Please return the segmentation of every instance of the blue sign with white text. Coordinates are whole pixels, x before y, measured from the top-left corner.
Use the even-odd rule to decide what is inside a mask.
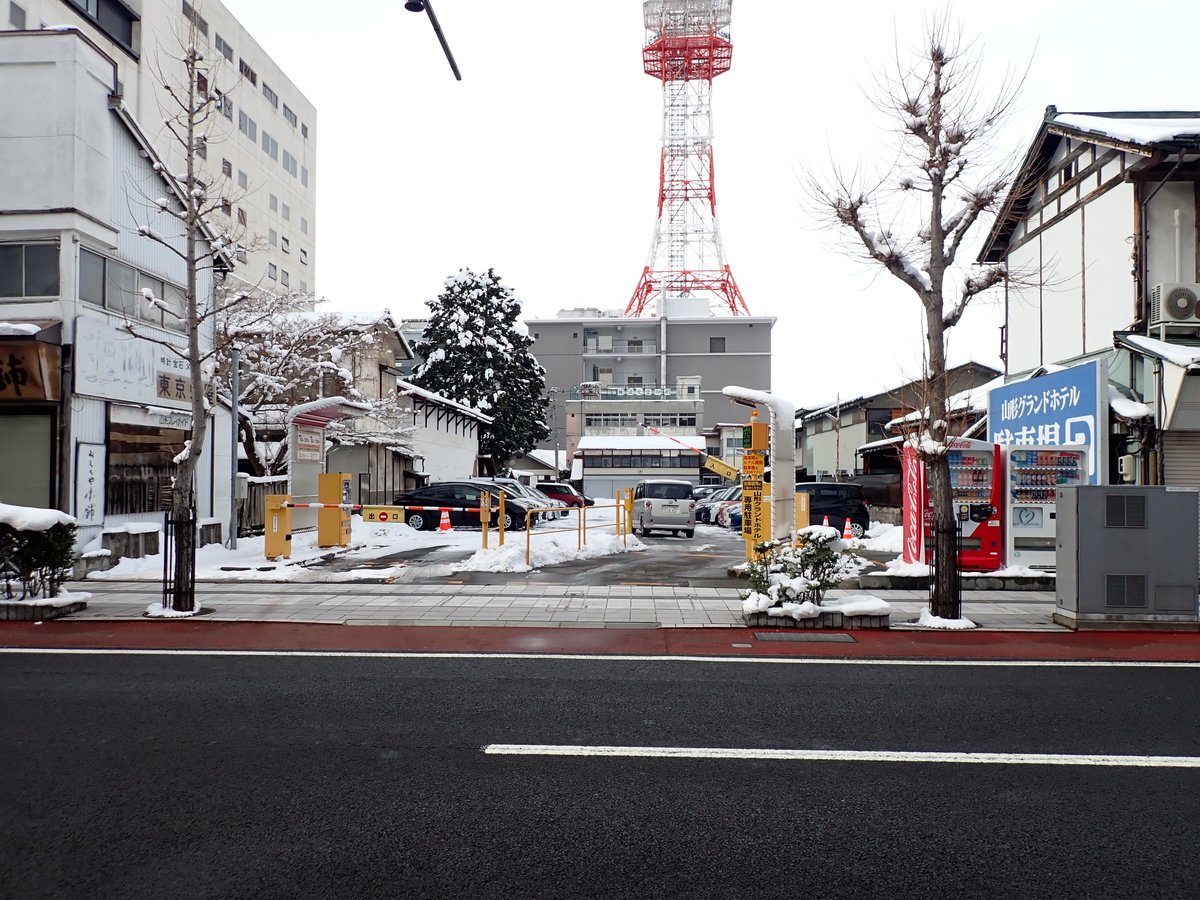
[[[1106,459],[1108,417],[1107,366],[1103,361],[1093,361],[1053,373],[990,390],[988,404],[988,426],[992,442],[1005,445],[1085,445],[1088,449],[1088,483],[1103,483],[1100,461]]]

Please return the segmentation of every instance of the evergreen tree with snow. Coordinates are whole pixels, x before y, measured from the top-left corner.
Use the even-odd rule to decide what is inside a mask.
[[[551,435],[546,423],[545,370],[530,352],[532,341],[520,320],[521,302],[490,268],[484,275],[465,268],[445,280],[445,289],[436,299],[425,301],[431,312],[430,322],[414,349],[425,361],[414,373],[413,381],[420,386],[472,407],[495,419],[481,439],[481,453],[490,455],[500,469],[515,454],[528,451]]]

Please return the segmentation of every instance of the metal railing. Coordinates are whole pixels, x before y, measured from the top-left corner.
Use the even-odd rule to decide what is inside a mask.
[[[595,384],[587,388],[571,387],[570,400],[688,400],[699,401],[701,397],[699,387],[695,385],[680,385],[630,384],[615,385],[611,384]]]

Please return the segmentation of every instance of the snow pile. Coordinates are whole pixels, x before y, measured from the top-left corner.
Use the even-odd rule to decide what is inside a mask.
[[[822,601],[821,607],[825,610],[841,612],[845,616],[879,616],[890,615],[894,610],[890,604],[879,598],[869,595],[860,594],[837,598],[828,598]]]
[[[994,577],[1055,577],[1055,573],[1051,571],[1047,571],[1037,570],[1021,566],[1011,566],[992,572],[979,574]]]
[[[885,574],[900,577],[927,577],[931,574],[929,565],[918,563],[905,563],[901,556],[886,563],[886,570]]]
[[[977,624],[968,618],[949,619],[936,616],[930,613],[928,609],[923,609],[919,618],[915,624],[920,627],[943,630],[963,630],[977,628]]]
[[[816,618],[823,612],[839,612],[848,617],[861,616],[880,616],[889,615],[894,611],[892,606],[885,601],[870,595],[855,595],[839,598],[826,598],[818,604],[811,601],[797,602],[792,601],[784,602],[778,606],[771,605],[775,602],[769,595],[753,592],[743,600],[743,612],[748,615],[764,612],[771,617],[790,617],[797,621]]]
[[[865,550],[883,553],[901,553],[903,549],[903,527],[886,523],[873,523],[864,540],[856,542],[856,546]]]
[[[145,613],[146,617],[153,618],[162,618],[166,619],[175,618],[183,618],[195,616],[200,612],[200,607],[198,603],[194,605],[193,609],[189,611],[181,611],[166,607],[159,603],[152,603],[147,608]]]
[[[527,572],[547,566],[573,561],[647,549],[646,545],[630,534],[627,545],[620,536],[608,533],[591,534],[582,549],[577,548],[577,537],[568,532],[539,535],[535,532],[530,547],[530,565],[526,564],[525,540],[510,540],[502,547],[482,549],[456,568],[461,571],[502,572]]]
[[[53,509],[31,508],[0,503],[0,524],[7,525],[17,531],[45,531],[57,524],[75,524],[75,518],[65,513]]]
[[[1126,398],[1113,384],[1108,385],[1109,404],[1112,410],[1118,415],[1124,418],[1131,419],[1147,418],[1153,415],[1152,409],[1146,404]]]

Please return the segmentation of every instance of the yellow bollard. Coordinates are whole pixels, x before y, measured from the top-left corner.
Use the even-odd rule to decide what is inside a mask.
[[[491,507],[491,494],[485,491],[481,493],[480,504],[480,511],[482,534],[482,549],[488,549],[489,539],[489,531]]]
[[[292,500],[292,495],[266,495],[264,503],[264,555],[269,561],[281,558],[290,559],[292,548],[292,510],[288,505]]]

